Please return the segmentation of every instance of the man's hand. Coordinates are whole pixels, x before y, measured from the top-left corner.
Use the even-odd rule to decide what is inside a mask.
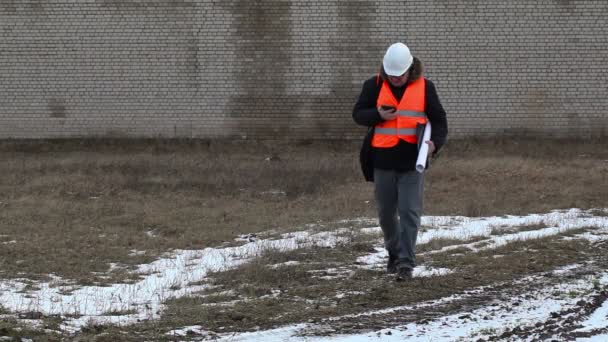
[[[377,109],[382,119],[386,121],[392,120],[396,118],[397,116],[396,110],[393,108],[386,110],[381,107],[378,107]]]
[[[428,155],[431,156],[432,156],[436,149],[435,145],[434,145],[433,141],[429,140],[425,142],[428,144]]]

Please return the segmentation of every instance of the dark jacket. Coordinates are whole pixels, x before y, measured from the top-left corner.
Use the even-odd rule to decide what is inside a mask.
[[[362,91],[354,107],[352,115],[354,120],[357,124],[369,127],[360,152],[361,167],[366,181],[373,181],[373,171],[374,167],[385,169],[394,169],[400,171],[409,171],[414,169],[419,148],[414,144],[410,144],[402,140],[395,147],[378,149],[371,146],[371,142],[373,135],[373,127],[382,121],[376,107],[377,101],[382,85],[382,78],[375,76],[364,82]],[[425,112],[432,126],[431,140],[435,143],[436,154],[446,141],[448,129],[446,114],[441,104],[433,82],[426,79],[426,99]],[[415,80],[422,76],[422,63],[415,57],[410,76],[411,81]],[[397,99],[400,100],[409,83],[400,89],[390,86]]]

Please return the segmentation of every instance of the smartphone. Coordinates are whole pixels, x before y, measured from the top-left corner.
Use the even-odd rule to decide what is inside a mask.
[[[396,108],[392,106],[388,106],[382,105],[381,108],[385,110],[395,110]]]

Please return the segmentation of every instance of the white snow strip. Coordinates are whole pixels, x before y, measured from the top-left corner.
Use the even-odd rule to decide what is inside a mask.
[[[363,256],[357,258],[357,263],[359,268],[368,269],[383,269],[386,265],[386,261],[387,253],[384,248],[376,247],[374,252],[370,254]],[[451,270],[443,268],[434,268],[422,265],[414,268],[413,275],[415,277],[430,277],[435,276],[446,275],[453,272]]]
[[[344,267],[340,268],[330,268],[323,270],[311,270],[306,272],[313,275],[311,277],[325,280],[329,280],[336,279],[347,278],[353,275],[354,271],[349,268]]]
[[[580,234],[575,235],[575,237],[567,237],[566,239],[570,240],[573,239],[585,239],[591,242],[595,243],[608,240],[608,227],[607,227],[603,229],[598,229],[593,232],[594,233],[587,232]]]
[[[589,213],[594,210],[584,211],[577,209],[563,211],[556,211],[546,214],[535,214],[524,216],[510,216],[479,218],[430,216],[422,218],[422,225],[434,228],[420,233],[418,237],[418,244],[424,244],[436,239],[446,239],[467,241],[471,239],[480,237],[484,238],[482,247],[477,247],[480,242],[475,242],[448,246],[441,249],[428,252],[430,254],[440,253],[458,248],[466,247],[474,251],[493,249],[515,242],[546,237],[564,233],[571,230],[588,227],[594,229],[593,233],[585,233],[576,235],[581,238],[585,238],[593,242],[608,239],[608,216],[593,216]],[[510,233],[502,235],[492,235],[492,230],[496,227],[521,227],[530,225],[543,225],[548,227],[536,230]],[[386,252],[377,249],[377,253],[359,258],[359,262],[365,264],[381,264],[386,256]],[[368,234],[374,231],[380,232],[380,227],[367,229]]]
[[[608,301],[605,301],[602,306],[595,311],[586,321],[582,322],[583,328],[577,329],[576,331],[584,332],[588,332],[593,330],[600,329],[608,328]]]
[[[570,264],[572,265],[567,265],[556,269],[552,271],[553,275],[563,275],[569,273],[570,273],[570,271],[574,270],[584,265],[581,264]]]
[[[479,218],[453,217],[447,219],[443,217],[423,217],[421,224],[438,228],[424,232],[418,236],[418,244],[422,244],[438,238],[468,240],[474,237],[490,237],[493,227],[519,227],[533,225],[543,225],[548,228],[532,231],[527,231],[492,237],[497,247],[513,241],[545,237],[584,227],[593,227],[601,229],[608,227],[608,216],[591,216],[588,211],[583,211],[579,209],[571,209],[564,211],[554,211],[547,214],[535,214],[524,216],[510,216]]]
[[[577,337],[576,342],[604,342],[608,341],[608,334],[603,334],[599,335],[596,335],[592,337],[584,338],[578,338]]]
[[[477,293],[482,290],[477,289],[464,294],[458,294],[445,297],[436,300],[428,301],[421,303],[417,303],[413,305],[408,305],[404,306],[394,307],[377,310],[355,314],[344,315],[339,317],[334,317],[327,319],[330,321],[335,321],[344,319],[378,315],[391,313],[399,311],[407,311],[439,306],[462,299],[470,297],[470,295]]]
[[[189,335],[207,336],[212,335],[214,335],[203,329],[203,327],[199,325],[194,325],[196,326],[191,326],[180,328],[182,329],[177,329],[169,331],[166,335],[174,337],[185,337]]]
[[[341,292],[336,294],[335,297],[335,298],[340,299],[345,298],[351,296],[360,295],[364,295],[365,293],[366,292],[358,291],[349,291],[347,292]]]
[[[377,247],[373,253],[357,258],[357,263],[359,268],[368,269],[383,269],[386,265],[387,257],[388,255],[385,249]],[[416,267],[413,271],[413,277],[429,277],[445,275],[452,273],[454,271],[444,268],[434,268],[423,265]]]
[[[379,235],[381,234],[381,230],[380,227],[370,227],[368,228],[364,228],[360,229],[360,233],[364,234],[373,235],[377,234]]]
[[[259,194],[265,195],[284,196],[286,195],[286,192],[281,190],[270,190],[268,191],[264,191]]]
[[[378,223],[378,219],[374,218],[364,217],[360,217],[358,218],[348,219],[344,219],[336,221],[334,222],[337,224],[350,226],[357,225],[355,226],[370,225],[377,225]],[[360,231],[365,232],[366,227]]]
[[[441,276],[453,273],[453,270],[452,270],[445,268],[434,268],[423,265],[415,268],[413,272],[413,276],[416,277],[428,277]]]
[[[128,255],[130,256],[134,256],[145,255],[146,253],[146,251],[141,251],[134,249],[133,250],[132,249]]]
[[[375,247],[374,252],[357,258],[357,263],[361,268],[370,269],[374,269],[384,267],[386,264],[388,255],[387,251],[383,248],[379,247]]]
[[[291,260],[293,261],[289,261],[277,264],[269,265],[268,267],[273,269],[277,269],[282,267],[293,266],[299,265],[300,263],[299,261],[295,261]]]
[[[290,326],[268,330],[244,333],[238,334],[220,335],[219,339],[214,338],[214,341],[228,341],[232,342],[247,341],[255,341],[274,342],[297,341],[314,341],[310,338],[299,338],[294,336],[300,331],[304,331],[311,325],[307,324],[298,324],[296,325]]]
[[[231,269],[268,250],[275,249],[283,251],[312,246],[331,247],[345,239],[334,236],[340,231],[331,233],[323,232],[313,235],[306,232],[291,234],[280,240],[264,240],[252,242],[242,246],[219,249],[209,248],[202,250],[177,250],[170,256],[139,267],[138,272],[144,276],[143,280],[133,284],[116,284],[108,287],[96,286],[89,286],[78,289],[69,294],[62,294],[59,289],[47,283],[36,284],[39,290],[20,293],[27,284],[13,280],[0,282],[0,301],[4,308],[12,312],[40,312],[46,315],[61,314],[81,315],[81,318],[69,318],[66,325],[61,327],[68,331],[76,331],[90,322],[98,323],[127,324],[142,320],[159,318],[163,308],[162,303],[171,298],[182,297],[205,288],[205,286],[191,286],[187,284],[202,281],[208,273]],[[109,317],[108,313],[135,310],[136,314]]]

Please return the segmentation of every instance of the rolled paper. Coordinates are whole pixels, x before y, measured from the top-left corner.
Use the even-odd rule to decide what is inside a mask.
[[[430,140],[431,132],[431,123],[427,122],[424,132],[423,137],[423,141],[421,145],[416,163],[416,171],[421,173],[425,170],[427,162],[428,154],[428,146],[429,146],[426,142]]]

